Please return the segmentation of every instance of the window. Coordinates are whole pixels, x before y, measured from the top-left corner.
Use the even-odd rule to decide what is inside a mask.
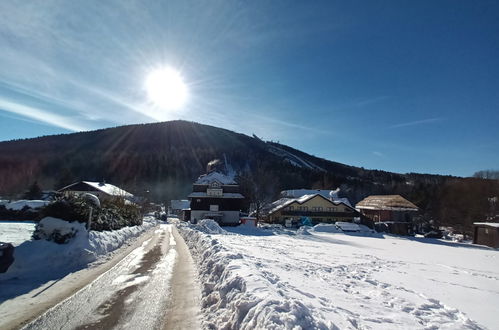
[[[223,190],[220,188],[208,188],[207,191],[207,195],[209,196],[222,197],[223,195]]]

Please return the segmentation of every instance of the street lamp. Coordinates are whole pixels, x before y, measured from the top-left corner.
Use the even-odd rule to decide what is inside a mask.
[[[87,230],[90,231],[92,218],[93,208],[93,207],[100,208],[100,203],[99,198],[95,195],[88,193],[84,193],[82,196],[82,197],[90,206],[89,217],[87,223]]]

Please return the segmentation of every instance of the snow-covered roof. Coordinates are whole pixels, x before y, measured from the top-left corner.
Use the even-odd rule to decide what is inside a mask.
[[[234,185],[238,184],[234,181],[233,177],[225,175],[219,172],[214,171],[210,173],[201,175],[195,183],[196,184],[208,184],[212,183],[216,181],[222,184],[227,185]]]
[[[244,196],[242,194],[238,193],[223,193],[222,196],[211,196],[209,195],[205,192],[193,192],[187,196],[190,198],[206,197],[219,198],[244,198]]]
[[[345,203],[345,202],[341,201],[337,201],[329,199],[318,193],[314,193],[316,194],[307,194],[302,196],[298,198],[291,198],[285,197],[278,200],[268,205],[269,206],[264,209],[264,212],[270,214],[275,212],[295,202],[302,204],[311,199],[317,196],[319,196],[323,197],[335,205],[343,204],[351,208],[352,208],[351,205]]]
[[[337,197],[340,189],[338,188],[334,190],[308,189],[299,189],[287,190],[281,191],[281,196],[288,198],[298,198],[306,195],[310,195],[319,194],[324,197],[331,200],[336,203],[343,203],[352,208],[352,206],[348,198],[343,198]]]
[[[419,211],[418,207],[406,199],[399,195],[373,195],[367,197],[361,201],[355,207],[359,209],[382,210],[403,211]]]
[[[85,181],[81,181],[84,183],[91,186],[96,189],[105,193],[112,196],[129,197],[133,197],[133,194],[130,193],[118,187],[108,183],[97,182]]]
[[[476,222],[472,224],[477,225],[486,225],[492,227],[499,228],[499,223],[482,222],[481,222]]]
[[[134,197],[134,195],[118,187],[108,183],[99,182],[85,181],[80,181],[82,182],[77,182],[67,186],[58,191],[73,191],[79,188],[72,188],[81,184],[81,183],[91,187],[96,190],[100,191],[108,195],[112,196],[116,196],[123,197],[129,199]]]

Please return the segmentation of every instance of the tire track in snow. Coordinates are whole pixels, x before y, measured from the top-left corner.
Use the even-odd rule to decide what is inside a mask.
[[[151,240],[144,242],[142,246],[134,250],[116,265],[71,297],[63,301],[31,323],[27,325],[25,329],[108,329],[114,327],[122,329],[157,328],[161,325],[164,318],[164,311],[168,302],[169,292],[169,281],[171,277],[176,257],[176,250],[170,248],[171,236],[171,227],[167,225],[161,225],[160,229],[156,230]]]

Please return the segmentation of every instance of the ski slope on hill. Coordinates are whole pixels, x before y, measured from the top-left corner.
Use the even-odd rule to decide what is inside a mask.
[[[183,230],[188,242],[204,242],[200,235],[208,239],[207,244],[202,244],[203,254],[199,259],[201,276],[209,282],[211,277],[203,273],[203,264],[222,265],[225,269],[216,282],[205,293],[206,319],[224,321],[223,308],[227,309],[227,315],[238,312],[237,319],[228,326],[244,328],[276,326],[285,328],[304,319],[309,320],[303,325],[317,328],[362,329],[492,329],[497,328],[496,308],[499,303],[499,251],[470,245],[446,242],[439,240],[397,237],[368,234],[364,236],[308,231],[295,232],[279,230],[269,231],[240,227],[221,230],[210,227],[202,229],[204,233],[193,235],[195,226]],[[242,291],[236,295],[234,289]],[[220,296],[220,301],[213,300]]]

